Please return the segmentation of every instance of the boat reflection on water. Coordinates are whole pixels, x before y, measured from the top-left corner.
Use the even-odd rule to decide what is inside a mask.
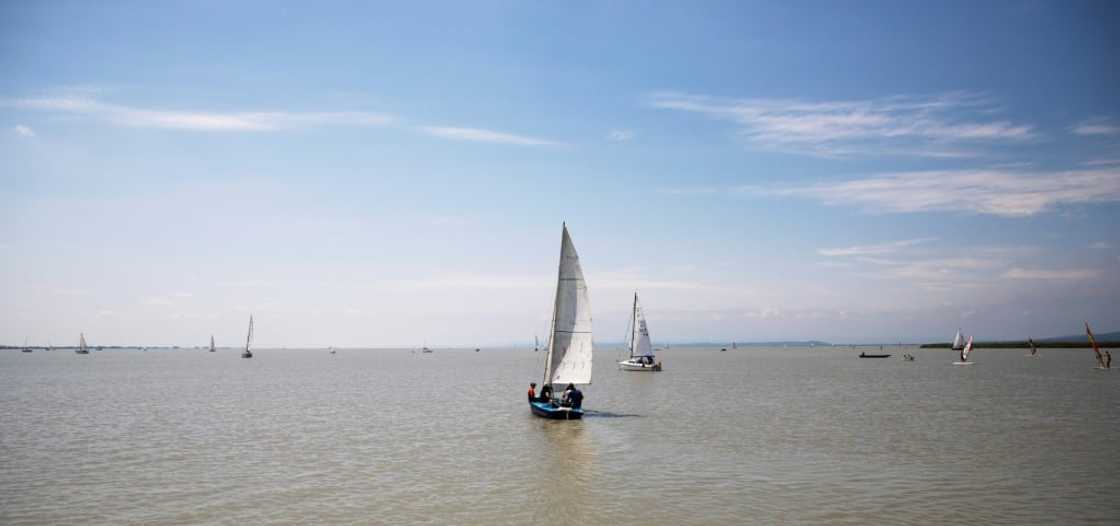
[[[598,524],[594,505],[596,501],[591,492],[591,485],[597,470],[598,459],[591,435],[585,428],[586,424],[580,421],[537,420],[540,424],[540,432],[545,438],[541,452],[542,469],[532,491],[531,500],[536,506],[533,523],[562,520],[567,524]]]

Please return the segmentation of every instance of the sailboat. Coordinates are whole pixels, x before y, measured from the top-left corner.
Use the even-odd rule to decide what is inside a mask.
[[[80,339],[79,348],[75,350],[76,354],[86,355],[90,354],[90,352],[86,341],[84,337],[84,333],[80,333]]]
[[[32,348],[28,346],[27,342],[27,338],[25,338],[24,346],[23,347],[22,352],[25,353],[29,353],[34,352]]]
[[[1087,322],[1085,322],[1085,327],[1088,338],[1094,352],[1097,363],[1096,370],[1106,370],[1110,369],[1110,363],[1107,363],[1104,358]],[[1109,357],[1109,362],[1112,360]]]
[[[209,352],[216,352],[216,350],[214,338],[212,334],[210,340]]]
[[[243,358],[252,358],[253,355],[250,349],[253,335],[253,317],[251,314],[250,320],[245,348],[241,356]]]
[[[588,292],[577,253],[565,224],[562,229],[562,236],[557,285],[540,398],[530,399],[530,410],[536,416],[554,419],[580,419],[584,413],[581,402],[570,406],[560,404],[549,394],[570,384],[591,384],[593,350],[591,316]]]
[[[967,342],[963,348],[960,353],[960,361],[954,362],[953,361],[953,365],[971,365],[975,363],[967,361],[967,356],[971,353],[973,346],[973,337],[969,335]]]
[[[539,340],[536,335],[535,337],[534,335],[534,352],[539,352]]]
[[[960,331],[960,328],[958,330],[952,344],[952,350],[959,351],[964,348],[964,340]]]
[[[1035,343],[1032,338],[1028,338],[1028,343],[1031,350],[1030,354],[1026,355],[1026,356],[1035,358],[1039,357],[1038,353],[1038,349]]]
[[[662,366],[660,362],[656,363],[645,318],[639,306],[637,293],[635,292],[632,312],[631,329],[628,336],[629,344],[629,359],[619,362],[620,369],[628,371],[662,371]]]
[[[329,346],[329,354],[333,355],[337,353],[332,345],[330,348]]]

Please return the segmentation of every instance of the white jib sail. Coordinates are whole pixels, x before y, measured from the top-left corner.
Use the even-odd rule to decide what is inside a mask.
[[[577,253],[565,225],[563,229],[557,288],[554,308],[552,334],[549,340],[549,354],[546,367],[545,382],[552,384],[590,384],[592,368],[592,324],[588,292]]]
[[[632,334],[633,342],[631,352],[631,357],[636,356],[653,356],[653,350],[645,318],[637,299],[637,295],[635,293],[634,316],[634,334]]]
[[[250,320],[245,348],[245,352],[249,352],[251,345],[253,337],[253,317],[251,314]]]

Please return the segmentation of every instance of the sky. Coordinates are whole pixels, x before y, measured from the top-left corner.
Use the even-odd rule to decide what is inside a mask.
[[[91,344],[188,345],[240,345],[252,312],[259,346],[525,345],[549,332],[562,223],[566,221],[584,266],[598,341],[622,341],[634,292],[639,294],[654,342],[816,339],[839,343],[948,341],[959,328],[981,340],[1078,334],[1086,320],[1100,333],[1120,328],[1120,17],[1116,2],[295,2],[0,2],[0,244],[0,343],[73,345],[82,331]]]

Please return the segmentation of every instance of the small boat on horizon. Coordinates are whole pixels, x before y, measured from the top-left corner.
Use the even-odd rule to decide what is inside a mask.
[[[330,345],[329,350],[329,354],[333,355],[336,354],[336,351],[334,347]]]
[[[90,354],[87,342],[84,337],[84,333],[80,333],[80,337],[79,348],[75,350],[75,354],[86,355]]]
[[[629,358],[618,363],[621,370],[630,371],[645,371],[658,372],[662,370],[661,362],[656,362],[646,321],[639,305],[637,292],[635,292],[632,311],[631,328],[628,337]]]
[[[241,354],[241,358],[252,358],[253,354],[250,349],[253,336],[253,331],[254,323],[252,313],[250,319],[246,343],[243,353]]]
[[[555,399],[556,388],[563,390],[568,385],[586,385],[591,383],[593,342],[592,337],[592,322],[588,293],[578,255],[565,224],[562,228],[561,248],[555,299],[540,397],[529,399],[531,414],[543,418],[568,420],[581,419],[584,413],[582,406],[582,396],[568,405]]]
[[[1026,355],[1028,357],[1037,358],[1039,357],[1038,353],[1038,349],[1033,339],[1029,337],[1028,342],[1031,350],[1030,354]]]
[[[214,338],[212,334],[210,340],[209,352],[216,352],[216,350]]]

